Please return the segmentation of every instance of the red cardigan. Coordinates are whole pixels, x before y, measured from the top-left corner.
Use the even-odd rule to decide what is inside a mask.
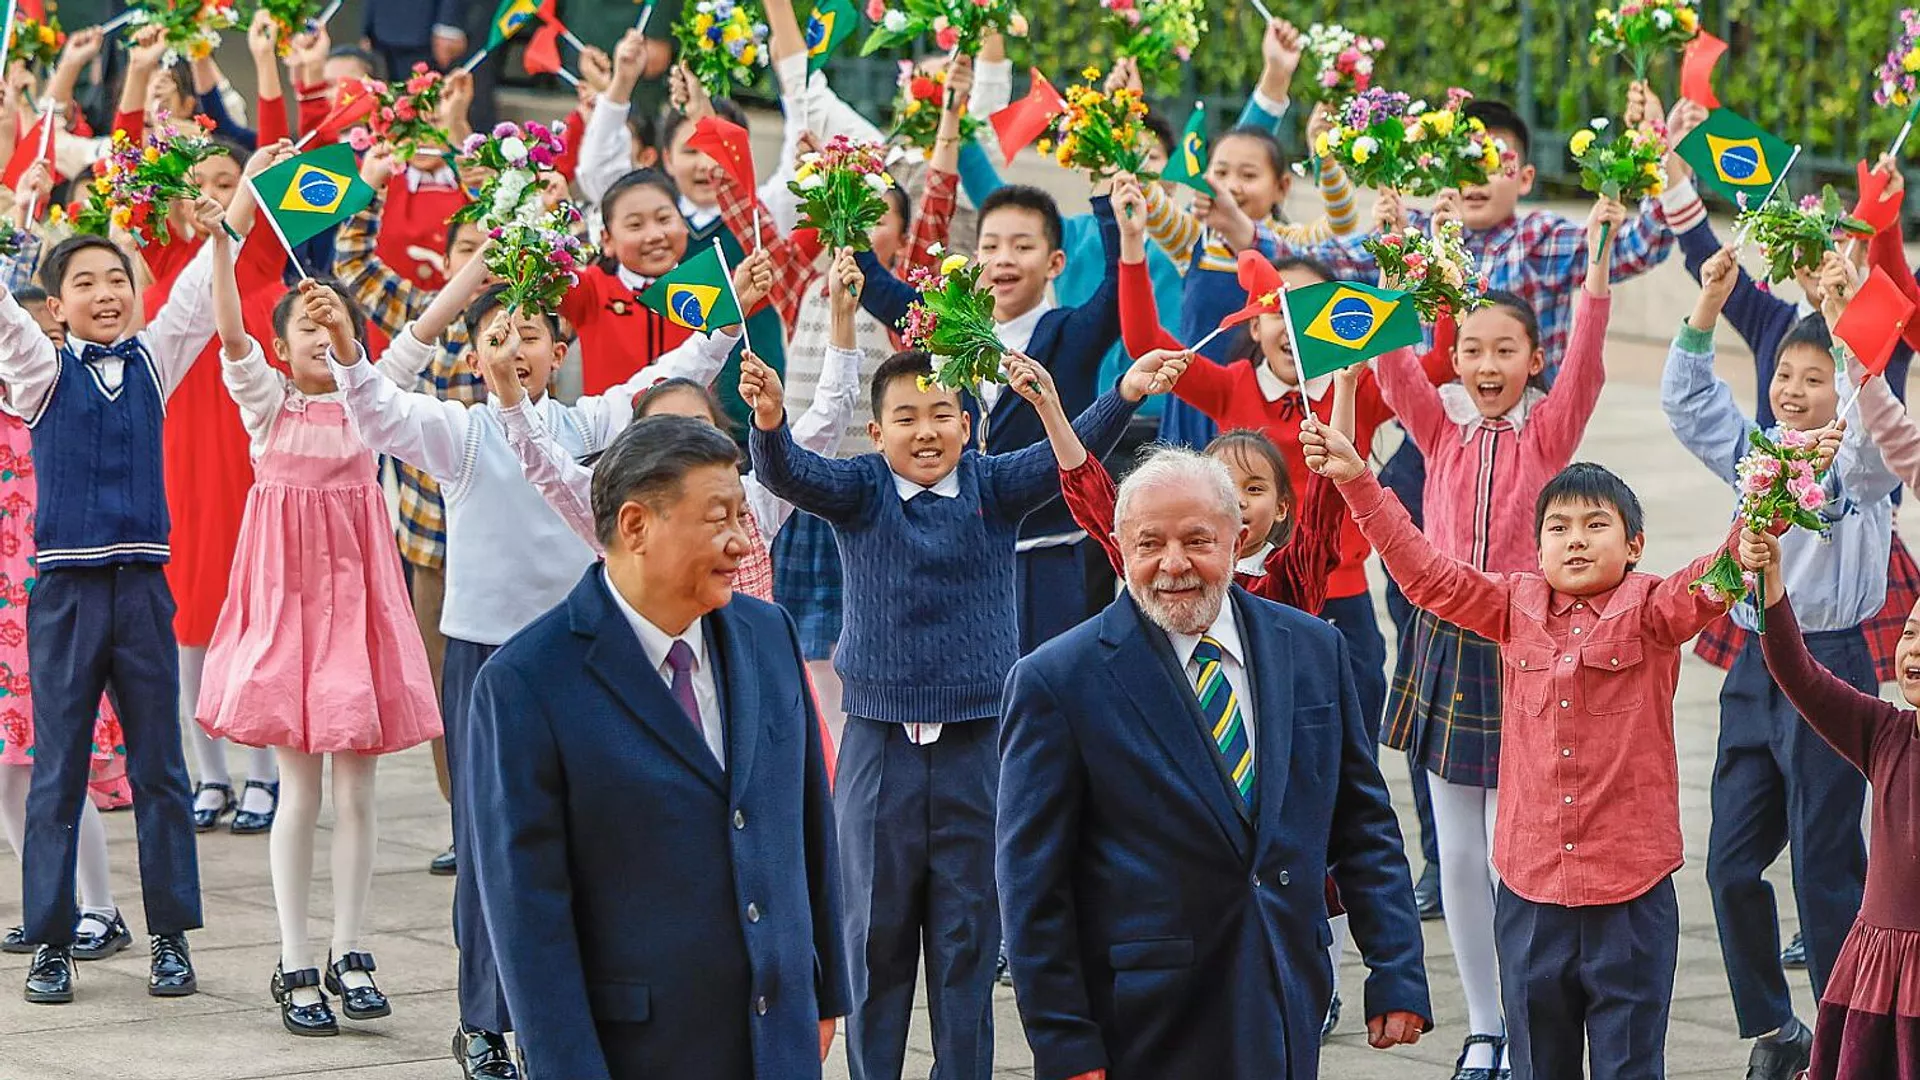
[[[691,331],[642,306],[617,274],[594,264],[580,273],[580,283],[563,294],[559,313],[576,329],[580,342],[584,393],[591,395],[609,390],[687,339]]]
[[[376,242],[376,254],[389,267],[414,284],[430,290],[437,290],[445,285],[445,274],[439,263],[414,256],[410,249],[439,253],[446,252],[447,220],[468,200],[458,186],[412,189],[402,168],[389,180],[379,236]]]
[[[1197,354],[1173,389],[1177,395],[1209,416],[1222,430],[1249,429],[1263,432],[1284,454],[1292,490],[1303,505],[1312,477],[1300,450],[1301,396],[1294,391],[1271,403],[1262,396],[1256,365],[1248,360],[1224,366]],[[1129,352],[1136,357],[1154,349],[1186,348],[1160,326],[1145,262],[1120,264],[1120,305],[1123,339]],[[1326,597],[1343,598],[1364,594],[1368,588],[1363,563],[1371,550],[1353,521],[1342,517],[1339,564],[1325,587]],[[1362,371],[1356,388],[1354,444],[1364,451],[1371,446],[1377,426],[1393,418],[1371,369]],[[1456,327],[1451,319],[1444,319],[1435,327],[1435,347],[1422,358],[1422,364],[1437,386],[1453,379],[1451,356]],[[1331,423],[1332,394],[1313,402],[1313,413],[1322,423]]]

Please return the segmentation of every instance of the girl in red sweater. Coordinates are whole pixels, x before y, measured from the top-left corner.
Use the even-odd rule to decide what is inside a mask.
[[[580,274],[580,282],[563,296],[559,313],[576,328],[582,352],[583,392],[594,395],[616,385],[686,339],[691,331],[639,304],[636,296],[675,267],[688,255],[689,229],[679,204],[679,193],[669,176],[655,169],[640,169],[623,176],[609,188],[602,200],[603,258]]]

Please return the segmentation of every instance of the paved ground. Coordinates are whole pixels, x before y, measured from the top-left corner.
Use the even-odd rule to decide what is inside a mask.
[[[202,993],[167,1003],[144,995],[145,949],[79,968],[79,1002],[56,1008],[23,1005],[18,993],[26,958],[0,956],[0,1080],[227,1080],[334,1075],[368,1080],[439,1080],[458,1075],[446,1052],[454,1017],[455,958],[448,929],[451,882],[426,875],[423,865],[448,842],[448,824],[425,751],[402,754],[382,766],[382,834],[367,948],[379,958],[381,985],[395,998],[395,1016],[369,1025],[346,1023],[341,1038],[299,1040],[283,1033],[265,987],[277,955],[277,933],[264,839],[211,834],[200,845],[209,930],[193,935]],[[1629,478],[1646,504],[1649,534],[1646,568],[1663,572],[1680,567],[1721,535],[1731,500],[1675,442],[1658,411],[1657,384],[1666,335],[1692,298],[1691,286],[1671,267],[1622,291],[1608,358],[1610,380],[1580,456],[1605,462]],[[1739,1076],[1746,1057],[1733,1026],[1703,872],[1719,672],[1689,658],[1682,669],[1678,713],[1683,819],[1689,865],[1678,875],[1683,930],[1669,1042],[1669,1071],[1674,1076]],[[1365,1047],[1355,993],[1349,996],[1349,1017],[1325,1052],[1323,1076],[1349,1078],[1440,1078],[1448,1076],[1463,1032],[1462,1002],[1444,929],[1427,923],[1426,950],[1440,1028],[1420,1046],[1384,1054]],[[109,815],[113,863],[121,902],[139,929],[131,816]],[[1031,1076],[1011,992],[998,993],[998,1076]],[[315,941],[325,949],[327,837],[316,854]],[[9,866],[0,875],[0,926],[17,922],[21,911],[18,879]],[[1404,760],[1390,754],[1385,768],[1404,818],[1411,825]],[[1730,353],[1721,366],[1749,401],[1753,377],[1745,355]],[[924,1025],[912,1036],[911,1075],[925,1076],[931,1062]],[[1342,978],[1355,989],[1364,970],[1350,957]],[[1803,976],[1794,980],[1804,1016],[1812,1005]],[[1773,875],[1783,899],[1791,896],[1784,865]],[[838,1051],[827,1075],[845,1077]]]

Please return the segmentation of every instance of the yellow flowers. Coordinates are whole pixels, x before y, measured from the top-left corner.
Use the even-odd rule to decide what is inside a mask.
[[[1316,136],[1314,147],[1316,156],[1326,157],[1330,154],[1331,146],[1330,131],[1324,130]]]
[[[967,265],[968,260],[965,255],[955,253],[948,256],[941,262],[939,272],[944,276],[953,274]]]
[[[1694,8],[1683,6],[1676,10],[1675,17],[1678,24],[1685,32],[1692,33],[1698,30],[1698,18]]]
[[[1437,136],[1444,138],[1448,136],[1453,132],[1456,121],[1456,115],[1453,111],[1437,110],[1425,114],[1420,119],[1422,124],[1433,131]]]
[[[712,15],[705,13],[701,13],[696,16],[693,25],[693,32],[704,35],[715,24]]]
[[[144,161],[148,164],[153,164],[159,162],[161,155],[159,149],[149,144],[145,149],[142,156]]]
[[[1612,18],[1612,11],[1604,7],[1595,9],[1594,18],[1596,22],[1609,22]]]
[[[1097,80],[1101,77],[1101,73],[1098,68],[1091,66],[1087,66],[1081,73],[1082,78],[1090,82]]]
[[[1573,134],[1569,141],[1569,149],[1575,157],[1582,155],[1590,148],[1597,136],[1591,129],[1584,128]]]
[[[130,208],[123,206],[115,209],[112,213],[111,218],[115,226],[124,230],[131,228],[133,221],[133,214]]]
[[[1901,65],[1904,70],[1909,73],[1920,72],[1920,47],[1911,50],[1902,58]]]

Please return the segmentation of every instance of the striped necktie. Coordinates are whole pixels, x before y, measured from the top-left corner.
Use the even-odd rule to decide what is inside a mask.
[[[1199,669],[1195,682],[1200,711],[1208,726],[1215,745],[1226,765],[1233,785],[1241,797],[1250,804],[1255,778],[1253,754],[1237,697],[1224,672],[1222,645],[1211,636],[1203,636],[1191,656]]]

